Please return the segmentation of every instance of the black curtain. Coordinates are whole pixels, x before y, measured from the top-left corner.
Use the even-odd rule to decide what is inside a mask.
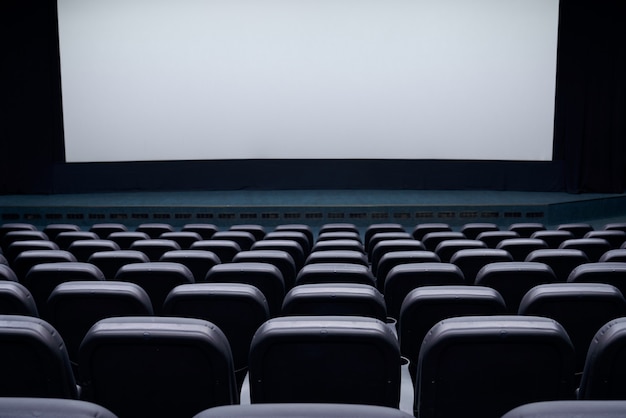
[[[53,166],[64,159],[62,135],[61,99],[58,51],[58,35],[56,19],[56,1],[24,0],[1,0],[0,5],[0,193],[46,193],[52,191],[54,186]]]
[[[564,161],[564,174],[566,191],[574,193],[583,192],[599,192],[620,193],[625,191],[626,183],[626,0],[561,0],[561,12],[558,63],[555,142],[554,157]]]

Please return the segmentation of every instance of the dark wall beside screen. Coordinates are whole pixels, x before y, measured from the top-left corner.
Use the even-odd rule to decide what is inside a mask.
[[[626,48],[622,41],[625,37],[626,4],[618,0],[561,0],[557,78],[554,162],[394,160],[243,160],[64,164],[64,160],[56,11],[55,1],[5,0],[0,5],[0,28],[3,62],[0,72],[2,99],[2,122],[0,130],[0,193],[57,193],[124,190],[259,189],[322,189],[326,188],[389,189],[477,189],[588,192],[623,192],[626,179],[625,131],[626,109]]]

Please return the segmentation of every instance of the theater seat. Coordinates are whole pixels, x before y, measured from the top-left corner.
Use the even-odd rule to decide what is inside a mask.
[[[590,224],[584,223],[567,223],[558,225],[556,229],[560,231],[568,231],[572,233],[574,239],[583,238],[585,234],[595,229]]]
[[[89,330],[80,347],[79,358],[81,380],[84,384],[84,399],[101,405],[121,417],[155,416],[166,417],[190,417],[210,407],[238,403],[238,396],[232,356],[227,338],[219,328],[207,321],[191,318],[142,317],[104,318]]]
[[[528,255],[530,253],[535,250],[548,248],[548,245],[542,240],[534,238],[513,238],[503,240],[495,247],[498,249],[502,249],[508,251],[512,256],[514,261],[524,261]]]
[[[375,278],[368,267],[360,264],[336,263],[318,263],[304,266],[299,272],[296,277],[296,286],[304,284],[325,283],[357,283],[375,286],[376,282]]]
[[[487,287],[477,286],[426,286],[417,288],[408,293],[401,306],[398,322],[398,333],[402,355],[410,360],[409,369],[414,379],[421,344],[429,330],[440,321],[452,317],[482,315],[494,315],[506,313],[506,305],[501,295],[495,290]]]
[[[531,403],[520,406],[508,412],[501,418],[568,418],[572,417],[579,418],[623,418],[626,414],[626,400],[622,401],[593,401],[572,400],[568,401],[548,401]]]
[[[43,398],[23,397],[6,397],[0,399],[0,416],[4,417],[25,418],[30,417],[53,418],[116,418],[118,417],[105,408],[90,402],[72,399]]]
[[[444,240],[457,239],[465,239],[467,238],[462,232],[458,231],[438,231],[434,232],[430,232],[424,235],[421,241],[425,248],[430,251],[435,251],[437,246]]]
[[[602,238],[580,238],[576,239],[572,239],[563,241],[558,248],[569,249],[577,249],[583,251],[587,256],[591,262],[597,262],[603,254],[612,249],[610,243],[606,240]]]
[[[488,231],[480,233],[476,238],[478,240],[484,242],[487,246],[489,248],[495,249],[499,243],[505,239],[520,238],[519,234],[514,231],[504,231],[500,230],[498,231]]]
[[[76,281],[62,283],[55,287],[51,293],[46,306],[48,320],[59,332],[63,336],[70,359],[74,362],[78,362],[78,352],[80,344],[88,330],[99,320],[110,317],[127,316],[150,316],[154,314],[149,296],[142,288],[133,283],[106,281]]]
[[[310,226],[305,224],[282,224],[275,227],[274,231],[293,231],[300,232],[304,233],[307,237],[310,245],[313,245],[314,241],[314,234]]]
[[[20,253],[15,259],[12,264],[12,268],[18,279],[23,282],[26,278],[27,274],[33,266],[46,263],[69,262],[77,262],[76,257],[68,251],[64,250],[28,250]]]
[[[79,391],[62,337],[49,323],[41,319],[27,316],[11,315],[0,315],[0,368],[2,372],[0,376],[0,397],[40,397],[74,399],[79,399]]]
[[[619,230],[602,230],[600,231],[591,231],[585,234],[584,238],[598,238],[605,239],[610,245],[612,249],[618,249],[623,245],[626,240],[626,232]]]
[[[216,232],[220,229],[216,225],[207,223],[193,223],[191,224],[185,224],[181,229],[181,231],[188,232],[194,232],[199,233],[203,240],[207,240],[211,239],[215,232]]]
[[[384,284],[389,272],[395,267],[402,264],[407,264],[425,262],[437,263],[441,261],[435,253],[431,251],[395,251],[384,254],[380,260],[377,271],[376,278],[377,287],[380,292],[384,291]]]
[[[236,242],[242,250],[249,250],[256,240],[253,234],[249,232],[245,231],[227,230],[229,231],[218,231],[214,233],[211,239],[218,240],[227,240]]]
[[[556,283],[556,277],[550,267],[546,264],[534,262],[497,262],[486,265],[477,274],[475,284],[481,286],[487,286],[495,289],[501,294],[505,301],[509,313],[516,314],[518,311],[520,302],[525,294],[533,287],[541,284]]]
[[[10,244],[6,250],[5,249],[4,255],[11,264],[19,254],[24,251],[35,250],[60,250],[57,244],[51,241],[45,240],[27,240],[25,241],[16,241]]]
[[[145,233],[152,239],[156,239],[162,234],[166,232],[173,232],[174,228],[170,224],[164,223],[160,223],[143,223],[137,226],[135,229],[136,232],[141,232]]]
[[[469,248],[456,251],[450,259],[450,263],[458,266],[463,273],[466,284],[474,284],[477,274],[481,268],[488,264],[496,262],[507,262],[514,261],[512,257],[507,251],[493,248]]]
[[[364,233],[364,237],[363,241],[365,248],[366,253],[369,253],[371,251],[372,243],[370,242],[373,236],[379,233],[394,232],[405,232],[404,228],[401,224],[395,223],[376,223],[368,226]],[[355,231],[358,232],[358,229],[355,228]]]
[[[598,329],[590,344],[578,393],[578,398],[585,400],[626,400],[626,318],[622,317],[609,321]]]
[[[299,243],[305,255],[307,255],[310,253],[312,245],[310,240],[308,236],[304,232],[292,231],[272,231],[264,236],[263,240],[282,240],[295,241]]]
[[[69,249],[70,245],[74,242],[82,240],[95,240],[100,238],[96,233],[88,231],[82,231],[74,231],[62,232],[57,235],[54,240],[58,245],[60,249],[65,250]]]
[[[214,266],[208,273],[204,281],[211,283],[240,283],[252,285],[259,289],[265,297],[269,308],[270,316],[274,316],[279,315],[285,293],[285,287],[284,280],[280,271],[276,266],[267,263],[249,262],[238,262],[236,263],[222,264]]]
[[[556,321],[547,318],[510,316],[475,316],[451,318],[437,323],[429,332],[422,344],[417,365],[415,414],[421,418],[498,417],[517,406],[536,401],[574,399],[573,370],[573,347],[567,333]]]
[[[347,230],[343,231],[338,230],[336,231],[328,231],[319,233],[316,240],[316,243],[327,241],[344,240],[352,240],[361,243],[361,239],[360,235],[358,231],[351,231]]]
[[[571,283],[603,283],[610,284],[614,286],[626,295],[626,262],[599,262],[595,263],[588,263],[582,264],[574,268],[568,277],[567,281]]]
[[[480,233],[491,231],[498,231],[499,227],[493,223],[488,223],[474,222],[472,223],[467,223],[461,226],[460,230],[467,238],[472,240],[476,239]]]
[[[280,404],[262,404],[242,405],[224,406],[212,408],[198,414],[193,418],[299,418],[327,418],[331,417],[338,418],[408,418],[413,416],[394,408],[370,405],[344,404],[308,403],[282,403]]]
[[[5,252],[12,243],[19,241],[43,240],[45,241],[49,240],[46,234],[40,231],[34,230],[26,229],[24,230],[12,230],[5,233],[2,237],[0,242],[2,251]]]
[[[619,249],[613,249],[606,252],[600,257],[599,262],[626,262],[626,249],[621,248]]]
[[[525,295],[520,304],[519,314],[548,317],[554,319],[562,325],[568,334],[574,346],[575,352],[575,371],[580,375],[583,370],[588,349],[597,330],[610,320],[626,315],[626,301],[620,291],[611,285],[598,283],[557,283],[535,286]]]
[[[271,264],[277,267],[282,273],[285,285],[285,290],[287,291],[293,287],[295,283],[296,271],[295,262],[289,253],[285,251],[275,250],[253,250],[249,251],[242,251],[235,255],[232,262],[259,262]]]
[[[281,312],[283,316],[323,316],[331,315],[366,316],[385,321],[387,316],[386,306],[383,295],[373,286],[353,283],[326,283],[322,284],[309,284],[297,286],[289,291],[285,297]]]
[[[465,280],[461,271],[456,265],[445,263],[416,263],[412,264],[404,264],[394,267],[387,276],[384,287],[384,295],[387,305],[388,315],[396,319],[400,318],[399,317],[401,306],[407,294],[412,290],[422,286],[461,285],[465,284]]]
[[[129,231],[124,231],[120,232],[113,232],[106,238],[117,243],[122,250],[129,250],[133,242],[141,240],[146,240],[150,239],[149,235],[145,232]]]
[[[241,247],[235,241],[228,240],[209,239],[211,240],[205,240],[194,242],[189,249],[194,250],[198,250],[209,251],[217,255],[221,263],[227,263],[232,261],[235,255],[241,251]]]
[[[112,251],[96,252],[89,257],[88,262],[98,267],[103,273],[106,280],[114,280],[119,269],[124,265],[136,263],[146,263],[150,261],[147,255],[140,251],[134,250],[118,250],[116,251]]]
[[[61,263],[46,263],[33,266],[28,273],[23,281],[24,286],[29,289],[37,306],[40,316],[46,320],[48,317],[47,302],[50,295],[57,285],[65,282],[76,281],[101,281],[105,280],[104,274],[95,266],[89,263],[77,262],[65,262]]]
[[[531,238],[540,239],[546,243],[550,249],[558,249],[561,243],[566,240],[575,238],[572,232],[564,230],[541,230],[534,232],[531,236]]]
[[[602,230],[615,230],[622,231],[626,232],[626,222],[611,222],[613,223],[608,223],[603,226]]]
[[[250,397],[252,403],[291,403],[298,402],[333,403],[348,403],[376,405],[398,408],[400,400],[401,363],[399,346],[395,335],[384,322],[372,318],[345,316],[303,316],[299,317],[282,317],[269,320],[260,327],[252,341],[250,353]]]
[[[35,231],[38,229],[34,225],[29,223],[15,222],[10,222],[8,223],[3,223],[0,227],[0,240],[8,233],[14,231]]]
[[[304,264],[305,260],[305,253],[301,245],[297,241],[291,240],[273,240],[263,240],[255,242],[251,248],[251,250],[276,250],[285,251],[290,254],[294,261],[296,267],[296,271],[300,270]]]
[[[5,315],[20,315],[38,317],[39,315],[36,304],[27,288],[15,281],[0,281],[0,314]]]
[[[18,279],[16,274],[15,273],[8,264],[6,264],[0,263],[0,281],[9,281],[18,282]]]
[[[175,262],[185,265],[193,274],[195,282],[203,282],[209,270],[215,266],[221,263],[219,257],[213,252],[202,250],[193,250],[175,250],[166,252],[160,257],[159,261],[166,262]]]
[[[413,238],[419,241],[421,241],[426,234],[432,232],[443,232],[452,231],[450,225],[446,223],[420,223],[413,228],[412,233]]]
[[[50,240],[54,241],[57,235],[62,232],[80,231],[80,226],[73,224],[67,224],[56,223],[52,224],[49,224],[44,227],[43,231]]]
[[[265,297],[259,289],[249,284],[235,283],[197,283],[178,286],[171,290],[164,303],[163,310],[163,315],[203,319],[212,322],[224,333],[228,340],[232,351],[235,370],[239,387],[241,387],[248,369],[248,358],[252,337],[260,325],[270,318],[269,308]]]
[[[346,250],[359,251],[357,252],[365,253],[363,244],[359,241],[352,239],[335,239],[333,240],[325,240],[316,242],[311,249],[311,253],[319,251]]]
[[[230,226],[229,230],[234,231],[243,231],[251,233],[254,236],[255,240],[259,240],[263,239],[266,235],[266,231],[264,226],[257,224],[238,224]]]
[[[170,291],[175,287],[182,284],[194,283],[194,277],[190,270],[185,266],[179,263],[165,262],[148,262],[150,263],[130,264],[121,267],[115,277],[115,281],[122,281],[134,283],[138,285],[145,290],[151,300],[153,309],[156,315],[160,314],[165,300]]]
[[[328,251],[317,251],[310,254],[305,261],[305,265],[328,263],[340,263],[355,264],[365,266],[369,266],[367,257],[363,252],[351,250],[330,250]]]
[[[541,249],[533,251],[526,257],[525,261],[530,262],[539,262],[548,265],[554,271],[557,282],[566,282],[571,272],[578,266],[589,262],[589,260],[585,253],[580,250],[572,249],[556,249],[550,248],[548,249]]]
[[[129,230],[126,225],[119,223],[110,223],[107,222],[94,224],[88,230],[95,233],[102,239],[107,239],[111,233],[118,232],[125,232]]]
[[[372,249],[371,265],[372,273],[376,276],[378,276],[378,268],[380,264],[380,260],[387,254],[391,252],[404,251],[425,251],[425,248],[421,242],[411,238],[412,239],[399,239],[379,241]]]
[[[517,223],[513,223],[507,228],[511,231],[514,231],[518,233],[521,238],[530,238],[533,233],[546,230],[545,225],[541,223],[531,222],[521,222]]]
[[[77,261],[87,262],[90,256],[97,252],[114,251],[121,250],[118,244],[111,240],[103,239],[96,239],[92,240],[80,240],[72,243],[67,249],[76,257]]]
[[[201,241],[202,239],[201,235],[195,232],[187,231],[176,231],[172,232],[165,232],[160,235],[159,239],[171,240],[176,242],[183,250],[189,249],[194,242]]]
[[[182,249],[176,241],[167,239],[149,239],[147,240],[138,240],[133,242],[130,246],[130,250],[140,251],[147,255],[151,262],[159,261],[162,255],[169,251],[173,251]]]
[[[483,242],[478,240],[470,239],[460,239],[456,240],[447,240],[443,241],[436,246],[435,253],[438,255],[442,262],[448,263],[455,254],[458,251],[466,249],[486,249],[487,245]]]
[[[402,240],[404,241],[409,240],[413,240],[412,235],[407,232],[403,231],[399,231],[395,232],[379,232],[371,236],[366,247],[366,251],[370,260],[372,260],[374,250],[378,243],[385,241],[398,240]]]
[[[318,235],[321,234],[340,232],[359,233],[359,229],[355,224],[346,222],[335,222],[331,223],[325,223],[320,227]]]

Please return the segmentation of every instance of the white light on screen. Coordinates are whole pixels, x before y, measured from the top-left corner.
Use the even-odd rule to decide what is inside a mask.
[[[551,160],[552,154],[558,13],[558,0],[262,0],[58,0],[63,109],[67,162],[275,158],[404,159]]]

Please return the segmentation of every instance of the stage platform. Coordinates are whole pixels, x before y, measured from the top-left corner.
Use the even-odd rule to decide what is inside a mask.
[[[626,194],[581,194],[497,191],[366,190],[244,190],[237,191],[132,192],[64,195],[0,195],[0,218],[2,223],[15,222],[27,222],[40,226],[56,223],[71,223],[84,226],[105,222],[123,223],[130,226],[148,222],[165,222],[177,227],[189,223],[212,223],[221,228],[236,224],[258,224],[270,227],[280,224],[303,223],[315,228],[325,223],[348,222],[363,227],[375,223],[393,222],[409,227],[428,222],[443,222],[455,227],[471,222],[490,222],[504,227],[516,222],[540,222],[549,227],[572,222],[587,222],[598,228],[609,222],[626,222]]]

